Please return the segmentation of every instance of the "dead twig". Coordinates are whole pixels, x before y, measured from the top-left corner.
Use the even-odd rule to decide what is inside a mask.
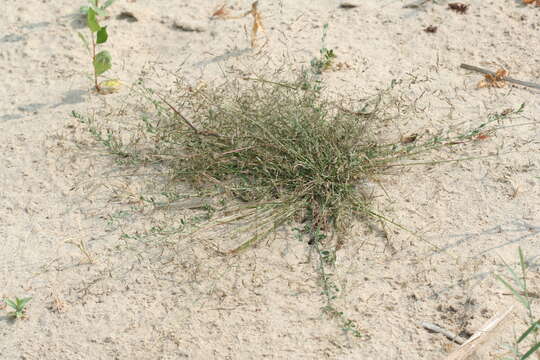
[[[464,69],[478,72],[486,75],[497,76],[496,72],[495,72],[481,68],[471,65],[465,64],[461,64],[460,67]],[[511,78],[512,77],[503,77],[504,81],[505,81],[519,85],[520,85],[533,88],[540,89],[540,84],[533,83],[531,82],[527,82]]]
[[[466,340],[450,331],[440,327],[437,325],[432,323],[426,322],[421,322],[420,325],[426,329],[433,332],[439,333],[445,336],[450,340],[460,345],[464,343],[465,343]]]
[[[217,137],[222,137],[218,134],[213,132],[204,131],[201,131],[198,129],[184,116],[173,106],[166,100],[161,96],[158,94],[156,94],[160,99],[165,104],[179,117],[198,135],[212,136]]]
[[[225,4],[220,7],[212,14],[211,19],[222,19],[226,20],[233,19],[241,19],[250,15],[253,17],[253,21],[251,33],[251,37],[250,44],[252,48],[255,48],[257,36],[258,31],[261,30],[266,37],[268,37],[264,28],[262,21],[262,16],[258,8],[258,1],[253,1],[252,5],[250,10],[239,16],[231,15],[230,14],[229,10],[225,8]]]
[[[265,35],[266,37],[266,33],[262,24],[262,18],[260,13],[258,10],[258,1],[256,1],[252,3],[252,9],[244,14],[243,17],[250,15],[252,15],[253,19],[252,29],[251,34],[251,47],[254,48],[256,44],[257,33],[260,28]]]
[[[478,350],[478,349],[488,338],[501,323],[513,310],[514,306],[512,306],[504,312],[496,315],[489,320],[464,343],[455,351],[448,356],[446,360],[462,360],[466,359],[471,355]]]

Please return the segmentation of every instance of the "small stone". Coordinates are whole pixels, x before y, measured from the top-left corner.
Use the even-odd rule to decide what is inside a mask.
[[[340,8],[347,9],[355,8],[359,6],[360,6],[358,1],[342,1],[340,5],[339,6]]]
[[[146,23],[156,21],[157,15],[150,9],[146,6],[136,3],[130,3],[127,5],[116,5],[111,8],[110,12],[117,15],[115,17],[117,20],[124,21],[131,23],[138,22]]]
[[[116,18],[119,20],[124,20],[128,22],[137,22],[138,20],[136,16],[131,12],[127,11],[122,11]]]
[[[200,22],[196,22],[181,20],[175,20],[174,23],[174,28],[175,28],[181,31],[190,32],[203,32],[207,31],[207,26],[204,24]]]

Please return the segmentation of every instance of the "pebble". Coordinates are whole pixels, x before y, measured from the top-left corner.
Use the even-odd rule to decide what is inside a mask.
[[[175,20],[174,23],[174,27],[179,30],[187,32],[203,32],[207,31],[207,25],[201,22],[190,21],[180,20]]]
[[[341,8],[348,9],[355,8],[361,5],[359,1],[342,1],[339,6]]]

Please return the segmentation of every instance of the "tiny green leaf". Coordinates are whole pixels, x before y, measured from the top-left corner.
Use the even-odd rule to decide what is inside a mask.
[[[94,67],[96,75],[101,75],[112,67],[112,58],[108,51],[103,51],[99,52],[96,56],[93,62]]]
[[[23,309],[28,302],[33,298],[29,297],[27,298],[19,299],[17,298],[18,305],[19,309]]]
[[[89,8],[89,6],[81,6],[79,10],[82,15],[87,15]]]
[[[107,0],[103,6],[101,7],[105,9],[106,8],[112,5],[116,0]]]
[[[100,28],[100,29],[97,33],[97,44],[101,44],[106,42],[108,38],[108,34],[105,25],[105,27]]]
[[[96,16],[96,12],[91,8],[89,8],[87,15],[87,23],[88,27],[92,32],[96,32],[100,30],[101,28],[97,20]]]
[[[8,299],[6,299],[5,302],[6,304],[14,309],[16,309],[17,306],[16,305],[14,302]]]
[[[102,7],[97,7],[99,8],[94,8],[95,13],[96,11],[97,16],[101,16],[104,17],[108,15],[108,12]]]

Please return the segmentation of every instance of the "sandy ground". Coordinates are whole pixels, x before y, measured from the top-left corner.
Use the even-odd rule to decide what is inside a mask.
[[[323,24],[330,24],[326,43],[346,66],[323,75],[332,91],[354,97],[377,92],[396,78],[405,81],[404,97],[413,99],[422,94],[422,111],[399,118],[394,126],[402,133],[440,129],[468,129],[486,122],[488,114],[525,104],[524,113],[503,123],[508,127],[462,151],[493,156],[472,161],[409,168],[383,180],[387,194],[376,205],[401,224],[420,233],[430,245],[398,229],[391,229],[389,241],[359,224],[338,255],[332,278],[340,289],[335,305],[367,335],[360,340],[344,333],[338,323],[320,312],[324,302],[308,246],[284,228],[274,239],[236,257],[218,257],[206,242],[191,242],[181,236],[142,236],[157,225],[170,229],[202,212],[178,207],[161,212],[140,200],[140,195],[151,193],[152,184],[113,162],[70,115],[71,111],[103,113],[129,99],[127,86],[120,93],[101,97],[92,93],[88,57],[76,33],[84,30],[84,23],[76,13],[82,2],[37,0],[19,1],[0,0],[0,276],[0,298],[32,297],[25,320],[12,322],[5,315],[8,310],[0,304],[0,359],[442,359],[457,346],[441,335],[427,332],[418,322],[429,321],[461,334],[472,333],[490,318],[516,302],[492,275],[503,272],[504,261],[516,265],[518,245],[522,247],[530,264],[530,290],[540,292],[540,91],[516,85],[498,89],[476,89],[481,75],[458,68],[461,62],[495,70],[504,66],[517,79],[540,82],[540,9],[507,0],[473,1],[466,15],[450,11],[443,0],[414,10],[403,8],[404,0],[357,1],[358,7],[344,10],[331,0],[259,1],[267,36],[253,51],[244,30],[250,19],[208,21],[217,1],[120,0],[112,6],[108,26],[114,65],[109,75],[131,84],[145,67],[159,68],[165,88],[175,70],[191,80],[241,76],[233,69],[269,62],[269,67],[287,63],[306,67],[320,49]],[[485,346],[481,358],[499,358],[502,343],[512,341],[512,328],[523,330],[523,313],[518,306],[502,331]],[[230,2],[236,14],[250,8],[250,1]],[[117,17],[123,11],[131,11],[139,21],[132,22]],[[201,31],[187,32],[174,24],[196,26]],[[436,159],[454,158],[457,152],[443,151]],[[439,27],[436,33],[423,32],[429,24]],[[220,245],[228,239],[212,238],[207,241]]]

